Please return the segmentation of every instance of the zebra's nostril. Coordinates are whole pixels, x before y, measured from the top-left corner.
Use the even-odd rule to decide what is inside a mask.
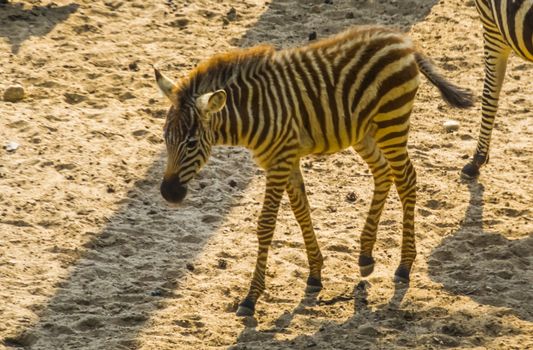
[[[160,190],[162,195],[165,200],[171,203],[179,203],[185,198],[187,191],[187,187],[179,182],[176,178],[164,179],[161,184]]]

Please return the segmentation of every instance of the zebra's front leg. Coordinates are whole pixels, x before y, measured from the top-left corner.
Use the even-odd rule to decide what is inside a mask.
[[[290,173],[291,169],[290,165],[284,164],[271,169],[267,170],[267,177],[264,202],[258,222],[257,234],[258,240],[258,254],[255,268],[248,294],[245,298],[239,305],[237,312],[237,316],[252,316],[255,311],[255,305],[258,299],[265,289],[265,276],[269,247],[270,247],[274,231],[281,198],[282,198]]]
[[[314,231],[310,214],[309,205],[307,198],[303,179],[298,162],[293,169],[288,183],[286,188],[289,198],[292,210],[301,229],[306,248],[307,255],[310,271],[307,281],[306,293],[317,293],[322,289],[321,276],[321,271],[323,264],[323,259]]]
[[[479,171],[480,167],[488,162],[491,136],[498,107],[499,97],[505,75],[507,62],[510,51],[509,47],[500,40],[485,33],[484,57],[485,69],[485,73],[484,86],[482,100],[482,118],[476,151],[472,160],[462,168],[462,174],[464,178],[475,178],[479,176]]]

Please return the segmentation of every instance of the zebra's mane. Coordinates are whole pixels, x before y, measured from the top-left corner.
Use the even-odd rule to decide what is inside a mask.
[[[256,69],[262,66],[275,51],[273,47],[269,45],[262,45],[251,48],[235,50],[225,53],[215,55],[199,64],[180,84],[178,88],[178,96],[183,97],[193,97],[220,89],[222,89],[231,83],[237,76],[243,72],[247,72],[250,68]]]

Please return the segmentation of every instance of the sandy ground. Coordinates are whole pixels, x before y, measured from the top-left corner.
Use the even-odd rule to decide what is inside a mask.
[[[57,349],[385,349],[418,348],[533,349],[533,221],[531,209],[533,190],[533,125],[533,66],[515,57],[510,60],[490,162],[477,183],[461,183],[458,173],[475,147],[482,80],[481,28],[472,0],[333,0],[331,4],[320,0],[188,0],[144,1],[32,0],[0,5],[0,92],[15,82],[26,87],[27,97],[19,103],[0,102],[0,144],[16,140],[21,146],[13,153],[0,148],[0,348]],[[424,82],[415,104],[409,148],[420,179],[417,216],[418,254],[410,288],[396,288],[391,278],[399,259],[401,212],[397,195],[392,192],[382,219],[375,252],[378,263],[374,275],[362,282],[357,269],[359,238],[372,192],[372,180],[366,167],[351,149],[329,157],[315,157],[304,160],[304,171],[317,234],[325,256],[324,289],[316,300],[303,298],[307,265],[301,236],[285,197],[269,261],[267,291],[257,306],[256,318],[241,319],[234,316],[236,305],[247,289],[256,255],[255,222],[264,189],[263,172],[256,168],[245,149],[218,148],[206,169],[197,178],[183,208],[169,209],[161,200],[158,188],[164,164],[164,147],[160,138],[167,104],[155,89],[150,64],[155,63],[170,76],[181,77],[201,59],[230,48],[269,42],[280,48],[303,43],[314,30],[320,38],[360,23],[390,24],[409,32],[452,80],[475,90],[477,103],[472,111],[451,110],[441,101],[435,88]],[[441,124],[450,117],[462,123],[458,132],[445,134]]]

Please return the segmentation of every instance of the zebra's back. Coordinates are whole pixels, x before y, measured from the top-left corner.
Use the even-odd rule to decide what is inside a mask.
[[[373,119],[379,114],[387,114],[387,122],[390,129],[398,125],[405,125],[405,119],[392,117],[394,113],[411,107],[412,99],[419,85],[418,70],[413,54],[414,48],[410,39],[399,33],[380,27],[364,27],[350,30],[329,39],[299,48],[284,50],[275,53],[272,59],[274,68],[279,74],[282,93],[289,98],[289,111],[300,140],[301,154],[316,153],[331,153],[355,144],[362,139]]]

